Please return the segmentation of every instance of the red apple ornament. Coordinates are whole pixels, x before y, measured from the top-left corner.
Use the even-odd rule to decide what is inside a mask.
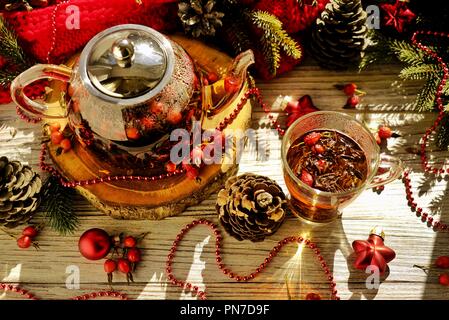
[[[110,251],[111,246],[111,242],[110,237],[106,231],[97,228],[93,228],[88,230],[83,233],[79,240],[79,250],[82,255],[87,259],[92,260],[98,260],[104,258]]]

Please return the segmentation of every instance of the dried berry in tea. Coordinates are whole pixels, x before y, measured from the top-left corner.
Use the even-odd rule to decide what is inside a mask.
[[[329,192],[337,193],[347,191],[355,188],[361,185],[365,180],[367,176],[367,163],[365,154],[358,144],[352,139],[345,135],[339,132],[331,130],[315,130],[304,135],[293,142],[287,153],[287,161],[290,167],[298,178],[306,184],[316,189]]]

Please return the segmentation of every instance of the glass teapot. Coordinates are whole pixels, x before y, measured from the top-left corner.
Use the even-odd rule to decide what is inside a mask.
[[[144,148],[154,143],[174,127],[183,127],[194,109],[202,112],[207,101],[207,108],[217,110],[237,93],[225,91],[218,95],[213,85],[206,85],[202,74],[185,50],[179,45],[153,29],[140,25],[127,24],[113,27],[103,31],[89,41],[72,68],[61,65],[35,65],[18,76],[11,84],[11,93],[13,101],[27,114],[34,117],[59,119],[66,118],[82,145],[100,144],[105,151],[115,148],[125,149],[130,152]],[[68,107],[58,114],[50,113],[48,105],[28,98],[24,95],[24,87],[37,80],[46,78],[67,81]],[[238,88],[242,86],[245,80],[247,67],[254,62],[254,56],[250,50],[239,55],[228,68],[226,74]]]

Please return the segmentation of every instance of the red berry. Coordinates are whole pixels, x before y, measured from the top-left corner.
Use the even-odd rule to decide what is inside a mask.
[[[144,117],[141,121],[142,126],[147,130],[149,130],[153,128],[156,123],[156,122],[153,118],[149,117]]]
[[[376,133],[375,136],[376,143],[379,145],[381,145],[382,142],[380,137],[378,133]]]
[[[449,275],[448,273],[444,273],[439,275],[439,279],[438,280],[440,285],[447,286],[449,286]]]
[[[313,177],[310,173],[305,170],[302,170],[301,175],[301,181],[309,186],[312,186],[314,181]]]
[[[345,106],[347,108],[354,108],[360,103],[361,99],[360,97],[356,95],[353,95],[348,98],[348,99]]]
[[[182,114],[178,111],[170,110],[167,115],[167,120],[169,123],[174,125],[179,123],[182,119]]]
[[[435,264],[436,267],[444,269],[448,269],[449,267],[449,256],[441,256],[436,259]]]
[[[51,132],[55,132],[60,131],[61,127],[60,123],[56,122],[55,123],[51,123],[49,126]]]
[[[218,80],[218,76],[217,73],[213,72],[209,72],[207,75],[208,82],[211,84],[217,81]]]
[[[164,110],[164,104],[158,101],[153,101],[150,106],[150,110],[153,114],[157,115],[161,114]]]
[[[25,249],[30,247],[32,243],[32,241],[31,237],[27,236],[23,236],[17,239],[17,243],[18,247]]]
[[[59,145],[64,138],[63,134],[61,132],[57,131],[53,132],[52,132],[50,137],[52,144],[57,145]]]
[[[321,154],[325,152],[325,147],[324,149],[323,145],[319,144],[315,144],[312,148],[312,151],[318,154]]]
[[[60,144],[61,148],[65,151],[63,152],[67,152],[71,150],[72,146],[70,139],[66,138],[62,140]]]
[[[391,128],[390,128],[386,126],[381,126],[378,131],[378,134],[381,139],[387,139],[391,137],[392,136],[392,132]]]
[[[110,273],[114,272],[117,268],[117,264],[114,260],[110,259],[109,259],[104,262],[104,270],[106,273]]]
[[[240,79],[239,79],[236,77],[231,76],[227,76],[224,80],[224,83],[225,91],[230,94],[237,92],[240,88]]]
[[[118,270],[123,273],[129,273],[131,269],[130,262],[126,259],[120,258],[119,260],[118,258],[117,264]]]
[[[317,132],[311,132],[313,133],[309,133],[304,139],[304,143],[309,146],[313,146],[314,145],[318,142],[321,137],[321,134]]]
[[[168,162],[167,162],[165,166],[165,170],[169,173],[171,173],[175,171],[176,171],[177,167],[177,165],[170,161]]]
[[[351,84],[346,84],[343,89],[345,95],[349,96],[353,96],[356,92],[357,88],[357,85],[353,83],[349,83]]]
[[[319,294],[315,293],[308,293],[305,298],[307,300],[321,300],[321,296]]]
[[[128,260],[133,263],[137,263],[141,261],[141,253],[139,249],[137,248],[132,248],[128,250],[127,257]]]
[[[321,159],[316,162],[316,166],[317,166],[319,170],[323,171],[326,167],[326,163],[327,164],[325,160]]]
[[[183,165],[183,166],[186,171],[186,176],[190,179],[194,180],[198,177],[199,173],[199,169],[191,165],[185,164],[187,165]]]
[[[126,236],[128,237],[125,237],[123,241],[124,247],[128,248],[132,248],[135,247],[137,242],[135,238],[131,236]]]
[[[23,229],[25,230],[22,231],[22,235],[27,236],[33,238],[37,236],[38,235],[38,231],[36,227],[34,226],[29,226]]]
[[[132,140],[136,140],[140,138],[140,134],[138,129],[133,127],[126,129],[126,134],[128,138]]]

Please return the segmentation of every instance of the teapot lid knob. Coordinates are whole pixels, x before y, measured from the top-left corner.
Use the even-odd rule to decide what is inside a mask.
[[[123,68],[127,68],[131,66],[134,55],[134,44],[128,39],[123,38],[125,39],[120,39],[115,42],[112,47],[112,53],[117,62],[118,65]]]
[[[87,88],[90,93],[104,100],[124,105],[135,105],[146,102],[161,92],[164,87],[168,84],[173,74],[175,59],[173,48],[170,41],[164,36],[151,28],[140,25],[126,24],[128,25],[119,25],[102,31],[89,41],[80,56],[79,69],[83,85]]]

